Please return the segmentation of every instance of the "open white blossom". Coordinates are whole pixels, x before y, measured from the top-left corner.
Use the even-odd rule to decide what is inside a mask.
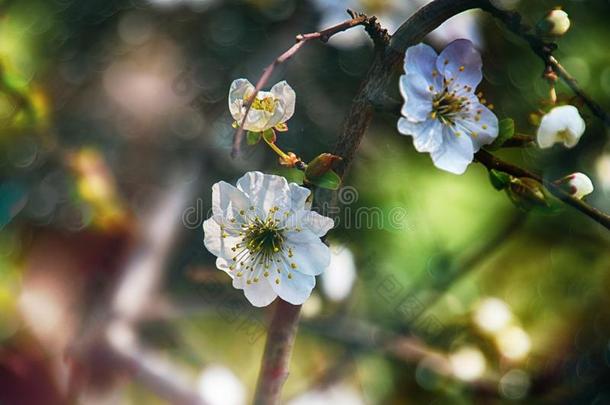
[[[546,114],[542,118],[536,135],[538,144],[540,148],[550,148],[556,143],[562,143],[569,148],[574,147],[578,142],[585,130],[585,123],[579,113],[577,108],[571,105],[563,105],[552,109]]]
[[[237,181],[237,188],[221,180],[212,187],[212,217],[204,222],[204,242],[207,249],[217,257],[216,265],[233,279],[233,287],[243,289],[246,297],[254,305],[260,307],[270,304],[277,296],[294,305],[304,304],[315,285],[315,276],[320,274],[330,263],[330,249],[320,240],[334,225],[334,221],[311,210],[311,203],[306,201],[311,191],[294,183],[289,184],[283,177],[250,171]]]
[[[243,127],[246,131],[261,132],[271,128],[278,127],[278,129],[283,130],[281,125],[290,119],[294,113],[296,96],[294,91],[286,81],[281,81],[273,86],[270,91],[259,91],[256,96],[253,102]],[[233,81],[230,88],[228,100],[229,108],[232,116],[235,121],[234,126],[240,126],[246,112],[246,108],[247,102],[255,91],[255,87],[246,79],[241,78]]]
[[[400,90],[405,100],[398,123],[399,132],[413,137],[414,146],[418,152],[429,152],[436,167],[457,174],[462,174],[473,159],[474,154],[483,145],[492,143],[498,134],[498,120],[494,113],[481,102],[474,92],[482,78],[482,61],[479,53],[469,40],[459,39],[448,45],[439,55],[428,45],[420,44],[407,48],[404,66],[405,74],[400,77]]]
[[[580,172],[575,173],[571,174],[558,181],[559,184],[566,184],[569,192],[576,198],[581,199],[594,191],[594,187],[592,182],[588,176]]]

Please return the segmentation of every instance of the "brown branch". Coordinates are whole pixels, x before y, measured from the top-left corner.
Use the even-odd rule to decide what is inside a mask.
[[[475,159],[489,169],[493,169],[505,172],[514,176],[531,178],[540,182],[555,196],[567,204],[580,211],[607,229],[610,229],[610,216],[594,207],[591,206],[582,200],[574,197],[556,185],[551,181],[546,180],[541,176],[504,161],[484,150],[481,150],[475,154]]]
[[[274,314],[269,329],[261,366],[254,402],[255,405],[276,405],[280,403],[281,389],[289,373],[289,363],[297,329],[301,306],[299,305],[295,306],[281,299],[277,299],[274,310]]]
[[[352,14],[354,17],[339,24],[317,32],[296,35],[296,43],[278,57],[269,65],[265,68],[255,87],[255,90],[246,103],[246,111],[238,129],[234,135],[233,144],[231,155],[234,158],[239,155],[244,132],[243,126],[245,122],[254,100],[257,94],[266,84],[270,78],[275,68],[285,62],[296,54],[300,50],[303,45],[309,41],[318,39],[323,42],[327,42],[333,35],[359,25],[365,24],[369,19],[366,15],[360,14],[358,15]]]

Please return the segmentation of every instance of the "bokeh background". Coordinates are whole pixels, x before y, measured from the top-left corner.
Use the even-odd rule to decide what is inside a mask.
[[[251,307],[203,247],[201,224],[210,208],[211,185],[218,180],[234,181],[247,170],[261,170],[298,180],[298,173],[280,169],[273,154],[261,145],[246,148],[240,160],[228,158],[233,131],[226,101],[230,81],[243,76],[255,82],[265,66],[295,41],[293,36],[345,20],[344,8],[375,14],[390,32],[426,1],[236,0],[3,0],[0,9],[0,404],[243,404],[251,401],[265,338],[264,325],[270,311]],[[521,212],[490,186],[485,169],[473,164],[462,177],[442,172],[395,130],[396,116],[379,112],[338,195],[337,227],[329,236],[334,259],[305,306],[284,399],[288,404],[519,403],[610,403],[610,233],[571,208],[552,215]],[[297,93],[297,107],[288,132],[280,135],[278,145],[307,159],[331,150],[352,99],[374,53],[361,27],[333,38],[330,44],[311,43],[274,75],[272,82],[287,79]],[[528,116],[548,97],[540,62],[520,40],[485,15],[474,12],[450,20],[426,39],[438,49],[457,37],[470,38],[482,49],[485,79],[481,87],[500,117],[514,117],[519,133],[535,133]],[[571,17],[573,27],[559,42],[558,57],[589,94],[610,110],[609,1],[564,0],[561,4]],[[588,174],[596,187],[588,202],[610,212],[610,149],[607,130],[583,107],[588,129],[576,149],[499,151],[505,158],[556,178],[578,170]],[[501,1],[519,12],[533,25],[556,1]],[[572,96],[562,84],[557,89],[564,101]]]

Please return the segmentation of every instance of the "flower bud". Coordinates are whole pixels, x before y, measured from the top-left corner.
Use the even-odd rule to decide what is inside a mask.
[[[506,190],[507,194],[513,203],[518,207],[526,211],[528,211],[533,208],[546,208],[547,206],[545,190],[540,182],[530,178],[522,177],[524,178],[512,178]]]
[[[583,173],[577,172],[556,181],[555,184],[559,186],[568,192],[576,198],[581,199],[585,196],[593,192],[594,188],[592,182],[588,176]]]
[[[570,27],[570,21],[567,13],[561,9],[557,8],[552,10],[542,19],[537,23],[536,28],[538,34],[542,36],[559,37],[563,35],[567,32]]]
[[[321,176],[325,173],[332,169],[334,164],[342,159],[341,157],[328,153],[322,153],[315,158],[309,163],[305,172],[306,178],[313,179]]]

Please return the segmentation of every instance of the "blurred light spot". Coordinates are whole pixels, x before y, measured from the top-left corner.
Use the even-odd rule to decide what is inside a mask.
[[[499,386],[499,391],[503,397],[513,400],[519,400],[525,398],[530,386],[530,379],[527,373],[519,369],[513,369],[508,372],[500,379]]]
[[[493,333],[497,332],[505,328],[511,320],[512,316],[511,312],[507,304],[503,301],[497,298],[485,298],[479,302],[474,313],[474,320],[477,326],[484,332]]]
[[[581,86],[586,87],[590,79],[590,69],[588,64],[585,59],[576,56],[572,56],[563,59],[563,64],[566,69],[572,76],[576,78]]]
[[[141,45],[150,39],[153,33],[153,26],[150,17],[143,13],[139,12],[129,12],[122,17],[118,25],[118,29],[119,35],[124,42],[131,45]]]
[[[602,189],[606,192],[610,190],[610,153],[605,153],[598,158],[595,164],[596,172],[600,184]]]
[[[600,75],[600,84],[602,89],[606,94],[610,94],[610,67],[606,67],[602,72]]]
[[[501,331],[496,337],[496,343],[502,355],[512,360],[520,360],[526,357],[531,348],[531,342],[528,334],[522,329],[516,326],[512,326]]]
[[[345,384],[339,384],[323,389],[319,389],[308,391],[289,401],[287,405],[328,405],[332,404],[337,405],[364,405],[365,403],[360,393],[353,388]]]
[[[509,9],[514,9],[520,2],[520,0],[491,0],[492,4],[496,7],[502,9],[508,10]]]
[[[107,329],[106,334],[108,341],[112,347],[120,351],[134,350],[135,345],[136,341],[136,337],[132,327],[126,322],[115,320],[109,325]]]
[[[241,405],[246,404],[246,390],[242,383],[234,374],[230,369],[221,365],[212,365],[205,368],[198,378],[198,387],[199,395],[206,404],[211,405]]]
[[[443,380],[442,376],[447,374],[446,363],[440,356],[431,355],[424,358],[419,362],[416,369],[415,378],[418,384],[423,388],[427,390],[433,390],[439,387]]]
[[[327,298],[333,301],[341,301],[347,298],[351,291],[356,278],[356,269],[353,254],[346,246],[339,245],[331,248],[331,260],[329,265],[322,275],[322,289]]]
[[[465,381],[472,381],[482,376],[486,368],[486,363],[485,358],[478,348],[471,346],[465,346],[450,355],[449,359],[454,376],[459,379]]]
[[[12,144],[8,153],[9,159],[15,167],[26,168],[32,165],[36,160],[38,153],[38,146],[36,142],[28,136],[24,138],[20,139],[13,143]]]
[[[302,315],[306,318],[310,318],[314,317],[320,313],[322,309],[323,304],[321,298],[317,293],[313,292],[310,297],[310,298],[306,300],[302,307]]]

